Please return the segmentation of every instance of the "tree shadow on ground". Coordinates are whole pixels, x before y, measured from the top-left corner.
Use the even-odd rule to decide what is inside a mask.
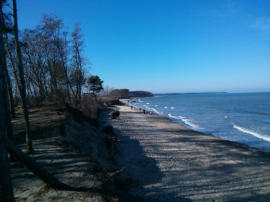
[[[137,182],[137,186],[132,187],[129,191],[136,195],[140,195],[149,200],[156,201],[187,201],[188,199],[210,201],[214,199],[228,201],[268,201],[270,194],[269,190],[270,184],[270,153],[261,151],[241,144],[229,141],[210,135],[186,129],[172,122],[168,119],[159,117],[155,115],[143,115],[143,113],[124,111],[120,116],[120,120],[111,120],[112,125],[118,129],[117,131],[120,141],[117,147],[119,151],[118,158],[123,167],[127,165],[127,171],[122,174]],[[155,122],[163,123],[159,128]]]
[[[123,132],[117,129],[114,129],[117,135],[120,140],[115,147],[114,151],[114,155],[117,162],[119,166],[125,168],[124,172],[117,177],[118,183],[122,188],[129,192],[133,195],[140,198],[140,201],[172,201],[176,202],[185,201],[189,201],[191,200],[178,196],[173,193],[168,193],[162,192],[158,189],[151,189],[154,187],[161,181],[164,176],[157,165],[157,161],[153,158],[145,156],[145,153],[137,140],[132,139],[128,136],[124,135]]]
[[[75,150],[65,142],[64,137],[58,134],[62,131],[59,128],[51,130],[47,128],[48,129],[41,130],[34,132],[33,144],[34,152],[31,156],[33,159],[51,174],[53,175],[61,181],[71,186],[76,187],[84,186],[89,187],[96,188],[100,188],[101,184],[99,180],[95,178],[94,173],[98,172],[98,168],[97,164],[90,160],[89,161],[90,157],[80,154],[80,152]],[[13,160],[10,164],[12,181],[13,182],[15,197],[19,200],[24,197],[28,198],[29,197],[36,193],[39,193],[44,186],[44,182],[42,181],[29,170],[19,163]],[[22,150],[26,148],[26,144],[19,144],[18,147]],[[53,194],[57,195],[57,191]]]

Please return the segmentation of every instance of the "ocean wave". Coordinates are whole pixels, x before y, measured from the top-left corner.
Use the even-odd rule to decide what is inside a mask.
[[[251,111],[239,110],[240,113],[252,114],[261,115],[270,116],[270,112],[265,112],[255,111]]]
[[[149,108],[151,107],[147,108],[151,111],[152,111],[157,114],[161,114],[157,109],[153,108]]]
[[[174,109],[176,108],[172,106],[171,108],[170,106],[170,109]]]
[[[177,116],[175,116],[169,113],[168,115],[170,118],[179,119],[181,119]]]
[[[182,116],[175,116],[169,113],[168,116],[169,117],[175,119],[181,120],[183,122],[187,125],[191,127],[192,129],[196,130],[200,130],[203,129],[199,126],[193,123],[192,120],[186,118]]]
[[[255,132],[245,128],[241,127],[237,125],[233,124],[233,128],[234,128],[241,132],[252,135],[256,137],[264,140],[270,142],[270,137],[266,135]]]
[[[261,115],[270,116],[270,113],[268,112],[247,112],[247,113]]]

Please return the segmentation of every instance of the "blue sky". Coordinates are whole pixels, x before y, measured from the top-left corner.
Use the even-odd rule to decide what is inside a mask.
[[[270,1],[266,0],[79,0],[24,0],[18,2],[19,29],[31,28],[37,25],[40,21],[42,14],[54,14],[63,20],[67,28],[71,31],[76,22],[80,21],[85,41],[85,50],[84,54],[88,59],[88,69],[91,74],[97,74],[105,81],[105,85],[115,88],[128,88],[132,90],[148,90],[154,92],[175,92],[224,91],[233,92],[270,91]]]

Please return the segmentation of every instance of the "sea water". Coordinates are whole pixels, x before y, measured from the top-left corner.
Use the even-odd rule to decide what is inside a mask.
[[[137,98],[131,104],[137,107],[152,111],[162,116],[165,116],[178,123],[184,124],[187,127],[202,132],[215,135],[228,140],[237,142],[268,151],[270,151],[270,93],[199,93],[195,94],[181,94],[157,95],[153,97]]]

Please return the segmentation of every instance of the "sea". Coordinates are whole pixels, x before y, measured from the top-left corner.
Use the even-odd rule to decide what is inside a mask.
[[[130,105],[153,112],[161,116],[164,116],[169,118],[175,122],[182,124],[191,129],[202,132],[214,135],[225,139],[243,144],[263,150],[270,151],[270,93],[188,93],[186,94],[168,94],[156,95],[152,97],[136,98],[131,100]]]

